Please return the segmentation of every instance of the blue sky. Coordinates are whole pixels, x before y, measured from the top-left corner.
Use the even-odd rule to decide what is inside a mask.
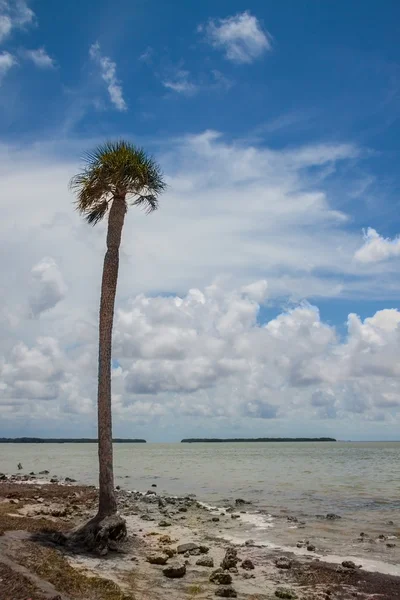
[[[105,229],[88,230],[73,212],[67,182],[78,167],[82,151],[107,138],[126,137],[150,150],[161,163],[170,187],[158,214],[148,219],[136,214],[126,225],[117,309],[115,392],[117,435],[146,433],[155,440],[208,431],[213,421],[213,433],[270,434],[272,430],[290,435],[329,433],[341,437],[397,437],[400,399],[392,356],[400,345],[398,333],[400,231],[399,202],[400,88],[399,3],[394,1],[311,2],[184,2],[71,0],[67,3],[15,0],[0,0],[0,174],[4,215],[0,242],[7,255],[1,262],[5,302],[0,319],[3,335],[0,366],[3,370],[2,402],[7,412],[7,432],[72,433],[78,422],[84,436],[90,430],[95,386],[95,321]],[[206,365],[210,344],[236,347],[218,320],[237,310],[237,346],[244,331],[251,338],[272,322],[259,351],[229,358],[247,363],[244,390],[234,378],[243,366],[226,365],[227,349]],[[273,327],[295,327],[300,354],[310,356],[302,367],[290,348],[282,347],[282,377],[272,385],[273,361],[261,348],[272,347]],[[207,311],[192,310],[190,322],[161,320],[194,288],[201,290]],[[127,342],[138,311],[158,337],[153,339],[153,350]],[[193,321],[198,341],[211,321],[218,333],[177,360],[172,346],[190,338]],[[241,293],[243,302],[259,306],[252,322],[236,307]],[[243,286],[267,280],[267,293],[248,295]],[[189,383],[180,376],[187,360],[200,362]],[[153,308],[148,314],[137,305],[141,292]],[[360,327],[352,325],[349,314],[358,315]],[[313,337],[317,327],[324,332],[323,341]],[[218,295],[206,291],[211,284],[221,289]],[[265,371],[257,381],[255,363]],[[35,356],[43,365],[32,372]],[[295,319],[307,321],[306,333]],[[71,361],[67,370],[55,363]]]

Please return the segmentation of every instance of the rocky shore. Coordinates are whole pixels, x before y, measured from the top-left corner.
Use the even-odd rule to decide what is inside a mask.
[[[229,507],[216,511],[199,502],[194,496],[176,497],[159,495],[155,484],[145,493],[117,490],[119,510],[127,522],[128,540],[105,556],[76,553],[57,544],[57,532],[67,531],[89,519],[96,510],[97,492],[95,488],[77,485],[74,481],[51,477],[52,482],[37,479],[35,474],[9,477],[0,474],[0,598],[6,600],[161,600],[169,597],[178,600],[230,597],[248,600],[271,600],[277,598],[307,600],[393,600],[400,599],[400,578],[363,569],[359,562],[344,560],[333,564],[320,559],[316,554],[313,540],[303,539],[297,540],[305,554],[298,556],[293,553],[259,545],[250,539],[235,544],[235,535],[242,519],[242,529],[246,531],[246,500],[239,498]],[[42,472],[41,477],[49,478],[49,473]],[[327,520],[335,520],[332,514]]]

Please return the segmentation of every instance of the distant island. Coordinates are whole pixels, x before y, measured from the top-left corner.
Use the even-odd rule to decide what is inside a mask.
[[[319,438],[230,438],[226,439],[212,438],[194,438],[182,439],[180,443],[212,443],[235,442],[336,442],[337,440],[333,438],[325,437],[321,437]]]
[[[0,438],[0,443],[98,443],[98,439],[84,438],[47,438],[25,437],[19,438]],[[146,443],[146,440],[142,439],[129,439],[115,438],[112,443]]]

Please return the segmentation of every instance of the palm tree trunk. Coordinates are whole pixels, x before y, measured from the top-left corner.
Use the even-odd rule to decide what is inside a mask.
[[[99,500],[98,519],[117,513],[117,506],[114,488],[113,464],[112,425],[111,389],[111,365],[112,335],[115,299],[119,266],[119,249],[126,210],[125,197],[114,197],[109,215],[107,238],[107,249],[104,260],[101,293],[99,327],[99,353],[98,376],[98,444],[99,466]]]

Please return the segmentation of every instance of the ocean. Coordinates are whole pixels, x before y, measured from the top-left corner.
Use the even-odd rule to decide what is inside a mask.
[[[170,495],[195,494],[198,500],[220,509],[240,498],[250,503],[239,507],[244,511],[237,526],[237,542],[252,538],[257,542],[295,548],[300,540],[310,540],[324,552],[378,560],[393,564],[400,563],[400,514],[400,442],[336,443],[215,443],[175,444],[114,444],[115,484],[124,489],[146,491],[155,483],[158,493]],[[97,484],[97,446],[93,444],[0,444],[0,472],[16,473],[19,461],[23,466],[21,473],[37,472],[47,469],[51,476],[71,477],[84,484]],[[342,518],[333,520],[325,518],[331,512]]]

